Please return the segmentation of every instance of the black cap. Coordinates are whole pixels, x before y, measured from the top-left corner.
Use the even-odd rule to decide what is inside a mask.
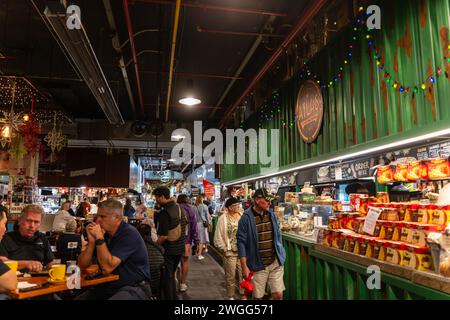
[[[239,203],[241,202],[237,199],[233,197],[229,198],[225,203],[225,207],[228,208],[234,204]]]
[[[253,196],[253,198],[263,198],[269,201],[272,201],[276,199],[276,195],[275,197],[274,195],[269,193],[266,189],[262,188],[256,190]]]

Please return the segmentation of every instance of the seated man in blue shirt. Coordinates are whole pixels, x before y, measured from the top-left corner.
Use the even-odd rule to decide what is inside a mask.
[[[80,255],[78,259],[78,263],[81,269],[87,268],[91,263],[94,254],[96,254],[100,268],[104,274],[115,274],[119,275],[119,280],[117,281],[97,286],[81,295],[76,299],[87,300],[97,299],[124,300],[146,300],[151,298],[150,279],[150,270],[147,250],[144,241],[137,230],[132,226],[123,221],[123,211],[122,204],[118,201],[114,199],[108,199],[98,204],[97,221],[89,225],[87,229],[88,240],[88,244],[86,248]]]

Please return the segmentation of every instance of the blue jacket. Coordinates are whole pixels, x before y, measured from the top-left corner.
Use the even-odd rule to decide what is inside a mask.
[[[247,265],[250,270],[256,272],[266,269],[265,268],[259,255],[258,248],[258,237],[255,220],[252,208],[246,210],[239,222],[237,234],[237,240],[239,257],[247,257]],[[269,211],[271,220],[273,225],[274,245],[276,254],[280,265],[284,265],[286,254],[282,242],[282,237],[280,228],[276,217],[272,211]]]

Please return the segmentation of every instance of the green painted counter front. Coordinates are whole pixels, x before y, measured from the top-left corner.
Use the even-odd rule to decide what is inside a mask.
[[[286,287],[284,297],[288,300],[414,300],[429,299],[450,300],[450,294],[419,285],[408,280],[388,273],[381,272],[381,290],[369,290],[365,284],[370,274],[367,274],[367,266],[357,264],[317,250],[312,243],[297,238],[297,237],[283,234],[283,242],[286,252],[286,257],[284,278]]]

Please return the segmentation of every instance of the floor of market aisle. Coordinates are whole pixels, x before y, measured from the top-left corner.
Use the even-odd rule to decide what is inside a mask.
[[[224,271],[223,267],[214,260],[210,253],[204,253],[205,260],[199,260],[196,256],[191,256],[189,261],[190,265],[187,282],[188,288],[186,292],[179,293],[180,300],[221,300],[225,299],[226,295]]]

